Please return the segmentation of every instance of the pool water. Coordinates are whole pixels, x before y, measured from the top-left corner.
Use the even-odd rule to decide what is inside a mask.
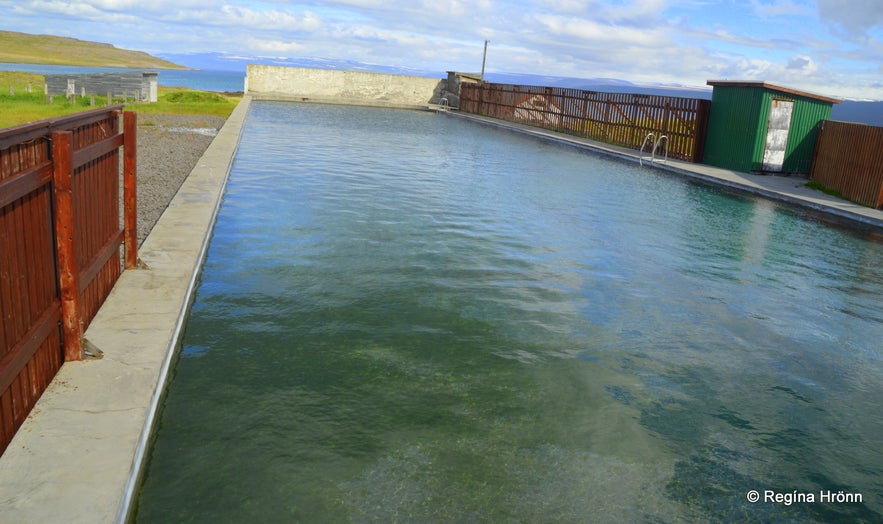
[[[479,522],[878,521],[883,520],[883,242],[864,233],[840,229],[764,200],[738,197],[653,170],[435,113],[260,101],[251,107],[172,376],[137,506],[137,522]],[[862,502],[837,502],[841,492]]]

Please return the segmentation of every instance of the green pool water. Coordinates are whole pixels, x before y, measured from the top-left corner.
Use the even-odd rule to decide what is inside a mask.
[[[869,235],[834,227],[764,200],[738,197],[648,169],[439,114],[350,107],[260,102],[251,107],[162,409],[137,507],[137,522],[808,522],[883,521],[883,243]],[[861,497],[861,502],[837,502],[840,493]]]

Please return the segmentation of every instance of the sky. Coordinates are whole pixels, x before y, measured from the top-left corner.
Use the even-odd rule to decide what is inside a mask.
[[[309,1],[104,0],[85,2],[61,0],[0,0],[0,29],[94,40],[153,54],[214,52],[243,56],[347,60],[433,72],[481,70],[484,42],[488,40],[486,73],[517,73],[584,78],[616,78],[640,84],[671,84],[705,87],[707,80],[756,80],[839,98],[883,100],[883,0],[365,0]]]

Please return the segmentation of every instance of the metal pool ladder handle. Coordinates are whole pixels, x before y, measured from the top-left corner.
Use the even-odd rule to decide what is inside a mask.
[[[439,105],[436,106],[436,112],[444,111],[448,111],[450,107],[449,102],[447,97],[441,97]]]
[[[656,140],[651,157],[651,162],[654,161],[657,149],[664,140],[665,142],[665,159],[661,162],[666,162],[668,158],[669,149],[668,145],[670,141],[666,135],[660,135]]]
[[[664,140],[665,144],[665,158],[663,162],[667,161],[669,149],[668,146],[669,140],[666,135],[660,135],[658,138],[654,133],[650,132],[645,137],[640,150],[639,159],[640,166],[643,166],[643,152],[645,147],[648,143],[652,144],[650,161],[651,163],[655,162],[655,153]]]
[[[642,144],[639,155],[639,164],[643,167],[643,151],[649,140],[653,147],[651,151],[651,163],[652,161],[652,156],[655,151],[656,138],[654,133],[650,132],[645,137]]]

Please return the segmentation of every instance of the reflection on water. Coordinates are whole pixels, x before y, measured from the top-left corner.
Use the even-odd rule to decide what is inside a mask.
[[[883,413],[883,363],[879,342],[883,336],[883,245],[818,223],[768,202],[734,197],[654,172],[431,113],[311,105],[253,104],[166,400],[138,507],[140,522],[199,521],[409,522],[762,521],[879,521],[883,516]],[[789,504],[746,500],[750,490],[814,494],[817,502]],[[818,502],[821,489],[863,494],[863,503]]]

